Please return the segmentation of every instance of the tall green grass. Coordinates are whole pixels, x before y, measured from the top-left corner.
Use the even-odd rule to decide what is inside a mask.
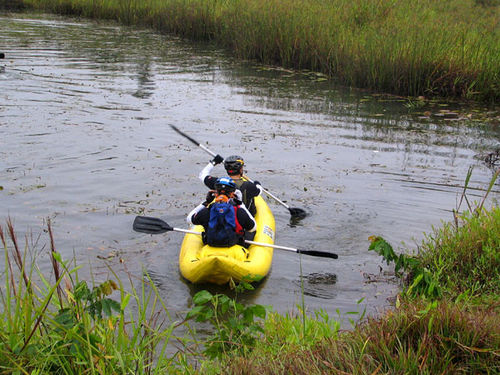
[[[428,268],[437,278],[438,283],[452,296],[456,296],[466,292],[473,295],[495,294],[500,295],[500,208],[489,211],[485,211],[478,215],[464,213],[461,217],[462,224],[458,228],[452,223],[444,223],[442,227],[427,235],[425,240],[419,248],[419,259],[422,266]]]
[[[168,354],[166,350],[168,343],[177,339],[172,332],[178,323],[169,321],[168,311],[153,284],[146,277],[141,283],[141,290],[136,290],[131,280],[131,292],[127,292],[118,278],[90,286],[78,276],[78,267],[62,260],[60,255],[55,249],[50,223],[48,227],[51,247],[49,252],[53,275],[45,276],[36,265],[35,249],[28,248],[28,238],[25,249],[21,247],[11,222],[7,221],[7,229],[0,226],[0,238],[4,248],[5,267],[2,277],[0,308],[0,374],[159,374],[180,372],[179,368],[189,368],[181,363],[184,356]]]
[[[239,57],[296,69],[309,69],[326,73],[342,84],[411,96],[439,96],[469,98],[493,101],[500,99],[500,3],[492,1],[450,0],[437,1],[432,0],[218,0],[22,0],[26,6],[64,14],[74,14],[88,17],[114,19],[127,24],[146,25],[163,32],[169,32],[195,39],[212,40],[230,49]]]

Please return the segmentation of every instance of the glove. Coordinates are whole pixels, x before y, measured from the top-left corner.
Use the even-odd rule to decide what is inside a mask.
[[[236,189],[234,193],[234,194],[237,199],[241,201],[242,199],[242,192],[238,189]]]
[[[239,205],[240,204],[242,203],[242,192],[238,189],[236,189],[234,193],[234,197],[235,203]]]
[[[223,162],[224,160],[224,158],[220,155],[218,154],[214,157],[215,158],[210,161],[214,166]]]
[[[202,204],[206,207],[214,200],[215,196],[214,192],[213,191],[209,191],[206,196],[206,198],[204,202]]]
[[[261,194],[263,190],[263,188],[260,183],[259,181],[254,181],[255,186],[259,189],[260,193],[258,194]]]

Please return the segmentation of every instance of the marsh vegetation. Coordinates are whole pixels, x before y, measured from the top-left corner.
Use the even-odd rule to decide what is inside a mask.
[[[158,31],[172,33],[197,40],[212,41],[229,49],[238,57],[294,69],[307,69],[322,73],[342,84],[406,96],[437,96],[494,101],[500,99],[500,33],[498,25],[500,6],[496,1],[451,0],[445,1],[413,1],[333,0],[328,2],[312,0],[233,0],[227,1],[193,0],[20,0],[25,7],[69,15],[115,20],[130,25],[143,25]]]

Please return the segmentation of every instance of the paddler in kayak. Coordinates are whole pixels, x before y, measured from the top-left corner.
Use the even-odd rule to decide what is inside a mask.
[[[256,209],[254,199],[257,196],[261,194],[261,184],[257,181],[251,182],[244,179],[243,174],[244,161],[241,156],[235,155],[230,156],[224,160],[220,155],[216,155],[202,170],[199,175],[200,180],[211,190],[215,190],[215,184],[218,178],[209,175],[215,165],[222,163],[224,161],[224,167],[229,177],[233,180],[236,185],[236,188],[240,190],[242,194],[242,200],[246,207],[252,215],[256,215]]]
[[[214,184],[215,192],[215,200],[208,199],[199,205],[189,213],[187,219],[188,223],[195,225],[202,225],[205,229],[203,238],[203,242],[211,246],[218,247],[230,247],[237,244],[245,245],[244,238],[246,232],[255,232],[256,228],[256,221],[241,201],[239,195],[242,193],[236,189],[236,185],[229,177],[224,177],[216,180]]]

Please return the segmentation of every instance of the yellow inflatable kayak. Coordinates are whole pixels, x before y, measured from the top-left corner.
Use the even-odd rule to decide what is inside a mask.
[[[251,244],[247,249],[238,244],[231,247],[213,247],[203,244],[201,235],[189,233],[184,238],[179,257],[180,272],[185,278],[193,283],[212,283],[221,285],[227,283],[231,278],[235,281],[240,281],[245,277],[265,277],[270,270],[273,254],[273,248],[260,245]],[[255,219],[257,224],[257,228],[254,242],[273,245],[275,237],[275,222],[273,214],[265,201],[261,196],[255,197],[256,211]],[[204,231],[203,226],[195,226],[194,230],[198,232]]]

